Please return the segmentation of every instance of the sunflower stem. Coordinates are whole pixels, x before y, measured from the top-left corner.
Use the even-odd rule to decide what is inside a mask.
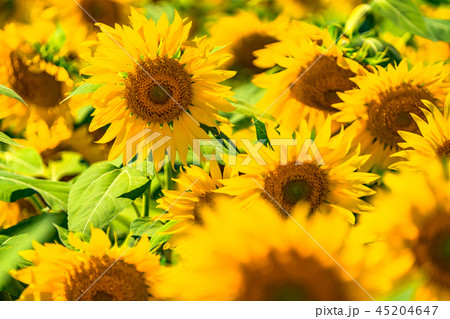
[[[168,190],[170,190],[172,186],[172,180],[173,172],[171,164],[169,160],[167,159],[166,158],[166,162],[164,165],[164,172],[165,188]]]
[[[151,188],[151,182],[149,186],[143,195],[143,207],[144,217],[148,217],[149,216],[150,208],[151,189]]]
[[[137,217],[140,218],[138,217],[142,217],[141,214],[140,210],[139,209],[135,203],[136,202],[132,202],[131,204],[134,209],[135,212]]]

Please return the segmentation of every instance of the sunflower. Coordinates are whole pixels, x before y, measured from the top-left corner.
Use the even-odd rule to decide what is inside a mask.
[[[258,86],[267,90],[264,96],[256,105],[262,112],[266,112],[273,117],[288,130],[293,131],[297,129],[304,117],[311,126],[320,126],[328,115],[337,111],[332,105],[341,101],[337,93],[357,87],[351,80],[355,75],[365,73],[364,68],[355,61],[345,58],[341,50],[336,46],[327,30],[321,30],[322,37],[313,39],[307,36],[289,37],[284,39],[285,44],[259,51],[257,61],[262,60],[264,64],[271,60],[275,60],[277,64],[283,68],[281,72],[270,74],[263,74],[256,76],[253,82]],[[281,47],[288,51],[279,52]]]
[[[143,237],[136,245],[130,248],[125,244],[120,247],[116,244],[112,246],[107,234],[101,230],[93,228],[89,243],[81,240],[71,232],[69,236],[69,243],[78,250],[71,250],[59,244],[41,244],[34,242],[33,246],[34,250],[24,251],[20,253],[25,259],[31,261],[34,265],[11,273],[14,277],[28,285],[21,295],[20,300],[64,300],[71,301],[78,300],[87,301],[91,300],[102,301],[120,301],[124,300],[137,301],[150,300],[154,299],[153,286],[159,280],[160,274],[159,258],[149,253],[149,241],[147,237]]]
[[[228,166],[224,167],[222,173],[219,167],[211,170],[210,175],[203,169],[197,166],[186,166],[179,178],[175,180],[177,184],[177,190],[163,190],[164,197],[159,198],[157,201],[159,203],[158,208],[168,212],[159,219],[164,220],[178,220],[178,223],[168,230],[169,233],[181,233],[193,225],[203,225],[203,217],[201,213],[203,207],[206,206],[213,208],[218,198],[227,196],[213,192],[223,185],[219,180],[226,179],[233,175],[232,169]],[[218,165],[212,162],[211,165]],[[174,239],[170,241],[173,243]]]
[[[21,221],[30,217],[37,215],[39,212],[33,204],[26,199],[20,199],[15,202],[9,203],[0,201],[0,228],[7,228],[11,227],[15,225]]]
[[[405,142],[399,144],[403,151],[393,154],[393,156],[402,157],[408,161],[400,161],[390,166],[391,169],[398,169],[401,167],[408,167],[420,169],[431,159],[439,157],[450,158],[450,93],[446,100],[443,114],[437,107],[430,102],[425,100],[423,102],[428,109],[421,109],[424,114],[427,121],[425,121],[420,117],[414,114],[412,116],[420,131],[420,134],[417,134],[405,131],[397,131]]]
[[[364,258],[364,246],[347,240],[350,226],[341,216],[335,215],[327,217],[318,215],[310,219],[300,212],[294,215],[296,220],[303,230],[293,221],[280,218],[272,206],[261,200],[255,202],[251,207],[244,209],[231,201],[222,200],[212,209],[204,206],[205,225],[201,228],[193,228],[176,251],[180,254],[181,261],[178,265],[167,270],[167,280],[160,284],[155,289],[168,300],[219,300],[270,301],[299,300],[313,301],[348,300],[369,300],[368,294],[377,293],[383,289],[385,278],[370,278],[370,267]],[[357,282],[369,292],[365,293],[334,261],[339,262],[342,268],[354,277]],[[333,257],[335,261],[327,255],[324,250]]]
[[[442,63],[425,66],[421,63],[416,64],[412,69],[408,70],[407,60],[403,60],[398,66],[389,65],[386,69],[379,67],[372,73],[368,73],[364,76],[357,77],[353,80],[359,88],[338,94],[343,102],[334,104],[333,107],[340,110],[332,116],[340,122],[357,122],[359,132],[354,142],[361,144],[362,153],[372,154],[371,158],[366,164],[364,169],[370,169],[376,167],[384,169],[399,159],[389,156],[400,150],[397,144],[403,140],[397,131],[406,131],[418,134],[419,128],[410,113],[415,114],[420,117],[424,115],[420,109],[423,105],[422,100],[426,100],[437,104],[437,108],[442,108],[442,102],[448,92],[449,84],[444,81],[446,77]]]
[[[358,0],[343,1],[327,0],[276,0],[277,5],[282,8],[283,13],[297,19],[304,18],[316,14],[322,14],[331,13],[334,15],[338,14],[345,17],[350,14],[355,7],[364,1]]]
[[[60,103],[72,88],[73,82],[66,69],[44,58],[41,54],[43,48],[56,29],[53,24],[43,21],[38,21],[32,26],[19,26],[15,24],[10,24],[0,31],[0,45],[2,49],[0,53],[0,58],[3,62],[0,66],[0,83],[12,89],[21,96],[27,105],[17,100],[1,95],[0,100],[1,107],[0,112],[0,119],[2,119],[2,130],[10,129],[17,133],[23,132],[29,121],[43,120],[51,127],[60,117],[69,124],[72,118],[72,112],[75,110],[71,102]]]
[[[224,118],[218,115],[218,111],[230,111],[234,109],[226,99],[232,96],[229,88],[218,83],[233,76],[235,72],[216,69],[223,63],[229,59],[229,55],[214,50],[206,43],[206,38],[196,39],[185,46],[191,23],[184,23],[177,12],[171,25],[165,14],[156,23],[133,11],[131,17],[131,27],[116,25],[116,29],[100,24],[103,32],[98,34],[98,47],[93,57],[88,60],[91,64],[81,72],[91,76],[87,81],[93,84],[104,84],[93,95],[95,109],[90,127],[91,131],[110,124],[100,143],[108,142],[115,139],[109,157],[115,160],[124,150],[128,140],[139,135],[145,130],[152,132],[153,139],[147,145],[147,152],[139,152],[144,159],[152,151],[153,161],[158,164],[164,159],[165,151],[163,147],[156,147],[157,143],[163,140],[170,140],[164,145],[171,146],[171,159],[175,159],[175,151],[179,154],[181,160],[185,165],[189,147],[195,138],[208,139],[206,132],[200,127],[200,123],[213,127],[218,127],[217,122],[228,122]],[[126,163],[138,152],[134,149],[130,159],[125,151],[122,158]],[[148,135],[136,140],[143,142]]]
[[[385,176],[385,183],[389,191],[382,192],[374,203],[377,208],[375,213],[362,216],[359,225],[359,231],[372,236],[372,245],[385,245],[385,251],[380,253],[388,260],[404,260],[403,266],[395,270],[398,273],[395,283],[397,286],[410,283],[418,286],[413,296],[413,300],[450,300],[450,258],[449,254],[450,232],[450,183],[449,179],[450,173],[448,162],[444,160],[445,166],[439,159],[430,159],[421,171],[408,171],[397,174],[390,173]],[[394,270],[391,266],[389,270],[380,268],[380,272]]]
[[[293,137],[289,133],[278,136],[271,134],[270,138],[273,150],[259,144],[261,150],[254,160],[244,155],[238,157],[239,161],[236,169],[242,173],[240,176],[222,181],[225,186],[215,191],[233,196],[245,206],[252,204],[258,197],[263,197],[279,209],[281,215],[286,217],[298,203],[305,202],[310,206],[309,214],[326,213],[332,211],[343,213],[352,225],[355,221],[354,213],[360,213],[371,210],[372,206],[360,198],[372,195],[376,192],[363,184],[374,182],[379,176],[375,174],[356,172],[368,159],[370,155],[360,156],[358,147],[354,151],[350,151],[354,134],[350,127],[331,138],[331,121],[329,116],[323,126],[314,139],[314,143],[309,143],[314,138],[311,132],[307,127],[306,121],[302,121],[300,129],[296,134],[295,143],[284,145],[277,141],[283,142],[282,138],[288,138],[291,142]]]
[[[265,70],[263,68],[259,68],[253,64],[255,57],[254,52],[263,48],[267,45],[278,41],[278,37],[288,29],[289,22],[285,17],[281,16],[275,20],[270,22],[263,21],[255,14],[244,11],[240,11],[234,16],[230,16],[221,18],[214,24],[210,27],[211,43],[215,46],[225,46],[224,51],[233,55],[233,58],[229,60],[227,64],[234,70],[249,70],[253,73],[259,73]]]

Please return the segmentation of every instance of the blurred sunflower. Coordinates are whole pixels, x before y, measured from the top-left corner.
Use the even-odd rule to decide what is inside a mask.
[[[270,22],[263,21],[255,14],[241,10],[234,16],[229,16],[221,18],[210,27],[211,41],[212,45],[219,47],[227,45],[223,51],[233,55],[233,58],[228,61],[227,65],[234,70],[249,70],[253,73],[259,73],[265,70],[258,67],[253,64],[255,57],[254,52],[263,48],[267,45],[278,41],[278,36],[288,29],[289,21],[286,17],[281,16],[275,20]]]
[[[290,51],[280,53],[270,48],[258,52],[259,59],[268,60],[274,59],[278,65],[285,69],[281,72],[256,76],[253,82],[258,86],[267,90],[264,96],[256,105],[262,112],[266,112],[275,118],[283,126],[288,130],[295,131],[303,119],[307,120],[310,126],[320,126],[328,115],[338,111],[332,105],[341,101],[337,93],[357,87],[350,79],[366,72],[363,67],[356,62],[344,57],[342,51],[336,46],[327,30],[322,30],[322,39],[314,41],[307,37],[291,37],[283,40],[287,42],[283,47]]]
[[[164,197],[159,198],[157,201],[159,203],[158,208],[168,212],[159,219],[164,220],[178,220],[179,222],[166,232],[171,233],[181,233],[193,225],[203,225],[202,207],[207,206],[213,208],[218,198],[227,196],[213,192],[223,185],[219,180],[230,178],[233,174],[229,166],[224,167],[223,172],[219,171],[214,173],[215,170],[211,170],[211,175],[201,168],[196,166],[185,167],[179,178],[175,180],[177,184],[177,190],[163,190]],[[170,245],[177,239],[172,237],[169,243]]]
[[[425,163],[434,158],[450,158],[450,93],[446,100],[443,113],[434,105],[428,101],[423,101],[425,105],[428,109],[420,108],[424,114],[427,121],[414,114],[411,114],[419,129],[420,134],[404,131],[397,131],[405,142],[397,143],[403,150],[392,155],[394,156],[401,157],[409,161],[400,161],[390,166],[391,169],[398,169],[402,167],[408,167],[418,169],[422,169]]]
[[[20,199],[15,202],[9,203],[0,201],[0,228],[8,228],[13,226],[23,220],[36,215],[39,213],[38,209],[26,199]]]
[[[297,19],[307,17],[316,14],[325,14],[326,12],[340,15],[345,16],[349,15],[355,7],[363,2],[362,0],[352,0],[348,1],[323,0],[276,0],[276,2],[282,9],[283,13]]]
[[[50,127],[61,118],[69,125],[72,121],[72,113],[75,109],[70,102],[60,103],[72,88],[73,82],[67,70],[42,56],[43,49],[52,36],[56,31],[56,27],[51,23],[43,21],[36,21],[34,25],[21,26],[10,24],[0,31],[0,45],[2,49],[0,53],[0,58],[3,62],[0,66],[0,83],[12,89],[21,96],[27,105],[17,100],[1,95],[0,100],[2,107],[0,111],[0,119],[2,119],[2,130],[10,129],[16,133],[22,132],[29,122],[43,120]]]
[[[159,280],[160,272],[159,258],[149,253],[149,241],[147,237],[143,237],[136,245],[130,248],[125,244],[120,247],[116,244],[111,247],[111,243],[107,235],[102,230],[93,228],[89,243],[81,240],[71,232],[69,236],[69,242],[77,251],[71,250],[59,244],[48,244],[42,245],[38,243],[33,244],[34,250],[23,251],[19,253],[26,259],[35,264],[11,273],[14,277],[28,285],[21,295],[20,300],[62,300],[73,301],[77,300],[86,301],[141,301],[154,299],[153,286]]]
[[[449,253],[450,235],[450,183],[449,178],[450,172],[447,160],[444,165],[438,158],[428,161],[421,171],[412,172],[408,171],[401,174],[387,174],[384,180],[390,192],[381,193],[374,204],[377,208],[377,213],[362,215],[359,226],[359,231],[372,236],[371,245],[384,245],[386,251],[379,251],[386,260],[404,260],[403,265],[397,269],[396,284],[418,284],[412,299],[417,300],[450,300],[450,257]],[[391,270],[379,268],[380,272]]]
[[[168,300],[224,300],[269,301],[302,300],[306,301],[347,300],[366,300],[370,298],[351,279],[296,223],[281,219],[272,206],[260,200],[246,210],[230,201],[222,200],[212,209],[204,206],[205,225],[201,228],[192,229],[177,250],[182,262],[166,271],[167,280],[154,288]],[[372,293],[380,288],[380,281],[372,280],[370,270],[365,263],[363,246],[346,240],[349,232],[349,224],[340,216],[315,216],[309,219],[300,211],[296,220],[336,260],[365,288]]]
[[[153,146],[165,138],[170,138],[166,145],[171,147],[171,159],[175,159],[176,151],[184,165],[189,148],[195,138],[208,139],[207,133],[200,127],[200,123],[213,127],[218,127],[217,122],[229,122],[224,118],[218,115],[218,111],[230,111],[234,109],[226,99],[232,96],[229,88],[218,83],[233,76],[235,72],[216,69],[229,59],[229,55],[211,49],[204,38],[194,40],[189,46],[184,46],[189,33],[190,23],[185,23],[176,12],[172,25],[164,14],[157,23],[133,11],[131,18],[131,26],[116,26],[116,30],[101,24],[103,32],[98,34],[99,44],[94,56],[89,59],[90,65],[81,72],[91,76],[87,81],[93,84],[104,84],[93,95],[95,109],[90,127],[91,131],[110,124],[100,143],[115,141],[108,158],[115,159],[124,151],[127,141],[146,129],[160,137],[148,143],[147,151],[140,154],[145,159],[151,150],[154,163],[159,163],[165,158],[165,148]],[[123,157],[124,162],[130,160],[124,152]],[[149,137],[144,135],[139,141]],[[133,156],[137,153],[134,148]]]
[[[32,10],[31,1],[29,0],[0,0],[0,28],[2,28],[9,23],[14,22],[27,22],[30,17],[30,10]]]
[[[273,135],[269,137],[272,144],[273,150],[261,145],[260,154],[261,158],[250,161],[243,155],[237,157],[242,159],[236,169],[244,174],[237,177],[221,181],[225,186],[215,191],[233,196],[244,206],[251,205],[258,197],[263,197],[279,209],[280,214],[287,218],[286,213],[290,213],[297,204],[304,202],[308,203],[310,208],[309,215],[334,211],[341,213],[353,224],[355,220],[354,214],[372,210],[372,206],[360,198],[375,194],[374,190],[364,185],[374,182],[379,176],[375,174],[356,172],[368,159],[370,155],[359,156],[359,146],[354,151],[350,151],[354,134],[350,127],[331,138],[331,121],[329,116],[324,125],[314,138],[314,144],[308,142],[312,141],[313,135],[307,127],[306,121],[302,121],[300,128],[296,135],[295,145],[285,145],[275,146],[276,139],[285,138],[292,139],[292,135],[288,133],[280,136]]]
[[[362,153],[373,154],[363,169],[370,169],[374,167],[385,168],[399,159],[389,156],[400,150],[397,144],[403,140],[397,131],[406,131],[418,134],[419,128],[410,113],[415,114],[420,117],[424,116],[420,108],[423,106],[421,99],[436,103],[437,107],[442,108],[442,102],[448,92],[449,84],[444,81],[446,75],[442,63],[425,66],[421,63],[416,64],[412,69],[408,70],[407,60],[403,60],[397,67],[390,65],[385,69],[379,66],[374,73],[368,73],[364,76],[357,77],[353,80],[359,88],[338,94],[343,102],[332,105],[340,111],[332,116],[340,122],[357,122],[359,132],[354,141],[361,144]]]

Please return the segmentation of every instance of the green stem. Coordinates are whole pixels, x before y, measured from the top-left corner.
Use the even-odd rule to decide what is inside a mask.
[[[151,190],[151,183],[143,195],[143,207],[144,217],[148,217],[149,216],[150,208]]]
[[[170,190],[172,186],[172,178],[173,172],[172,167],[170,161],[166,161],[165,165],[164,166],[164,172],[165,188],[168,190]]]
[[[139,217],[137,218],[141,217],[141,214],[139,209],[135,203],[136,202],[132,202],[131,204],[134,209],[135,212],[137,217]]]

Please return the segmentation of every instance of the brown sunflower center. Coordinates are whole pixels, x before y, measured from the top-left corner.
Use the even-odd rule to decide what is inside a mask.
[[[108,0],[80,0],[80,5],[83,9],[83,18],[86,23],[90,24],[94,23],[91,17],[97,22],[100,22],[106,24],[113,27],[115,23],[120,23],[120,9],[119,4],[114,1]]]
[[[368,104],[368,129],[374,137],[384,144],[393,148],[397,148],[397,144],[403,140],[398,133],[399,130],[417,133],[418,129],[417,125],[411,116],[410,112],[422,117],[424,116],[419,108],[423,107],[422,98],[433,102],[433,98],[429,92],[424,89],[408,84],[402,84],[402,85],[388,91],[384,92],[379,95],[379,101],[373,101]]]
[[[420,230],[417,243],[414,249],[416,257],[417,263],[426,269],[432,280],[447,289],[450,289],[450,214],[440,213],[439,214],[435,214],[426,221]]]
[[[220,194],[211,192],[207,192],[201,197],[200,197],[198,202],[194,209],[193,213],[194,217],[194,220],[197,225],[203,225],[204,221],[201,213],[204,208],[208,208],[213,209],[218,198],[224,198],[231,197],[225,194]]]
[[[67,300],[72,301],[76,300],[87,301],[143,301],[148,299],[149,295],[148,290],[143,273],[139,272],[134,265],[127,263],[120,259],[116,262],[110,257],[105,255],[102,258],[91,256],[88,264],[84,264],[73,272],[65,283],[65,295]]]
[[[184,110],[187,111],[192,99],[192,82],[190,76],[179,62],[173,59],[165,57],[159,57],[156,59],[147,59],[141,62],[139,66],[136,66],[134,72],[128,75],[125,81],[125,99],[130,110],[142,119],[150,123],[167,123],[172,121],[178,117]]]
[[[355,83],[349,79],[356,75],[350,70],[344,69],[337,64],[336,58],[325,56],[317,57],[310,62],[308,66],[301,69],[299,73],[297,82],[290,88],[292,96],[298,101],[306,105],[322,111],[333,112],[338,111],[331,106],[336,103],[342,102],[337,93],[346,91],[356,87]]]
[[[436,152],[439,157],[450,157],[450,140],[446,140],[440,147],[439,146]]]
[[[10,78],[12,89],[20,95],[28,104],[32,104],[46,108],[57,106],[63,100],[63,88],[62,83],[58,81],[54,76],[49,74],[44,71],[37,73],[30,71],[27,65],[23,62],[18,53],[14,52],[10,54],[10,58],[12,69],[12,75]]]
[[[260,301],[313,301],[348,300],[345,283],[333,269],[322,266],[320,262],[313,257],[304,257],[300,256],[293,250],[286,252],[271,251],[268,255],[266,259],[243,265],[241,269],[242,279],[242,287],[237,300]]]
[[[255,51],[262,49],[267,45],[273,43],[277,41],[277,39],[271,36],[263,34],[258,33],[254,33],[244,37],[237,42],[233,47],[233,53],[235,60],[233,68],[248,69],[252,70],[255,73],[259,73],[265,70],[256,67],[253,63],[256,57],[254,54]]]
[[[270,201],[275,200],[286,212],[290,213],[294,206],[301,201],[310,203],[310,214],[314,213],[317,209],[324,201],[329,191],[328,184],[328,179],[325,171],[316,164],[308,162],[298,165],[294,162],[290,162],[286,165],[280,165],[275,170],[268,173],[264,181],[264,188],[270,196],[264,193],[263,196]],[[282,216],[287,217],[285,213],[281,210]]]

